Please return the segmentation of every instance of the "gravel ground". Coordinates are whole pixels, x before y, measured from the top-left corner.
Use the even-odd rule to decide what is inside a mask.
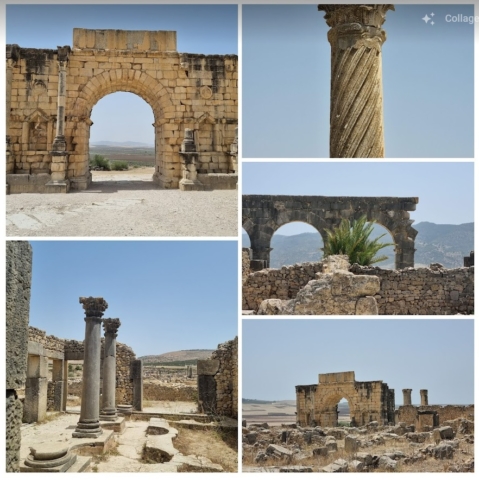
[[[237,218],[238,198],[236,190],[227,190],[183,192],[179,190],[162,190],[150,181],[151,176],[137,174],[106,172],[94,172],[93,184],[85,191],[62,194],[20,194],[8,195],[6,201],[6,224],[7,236],[90,237],[108,237],[171,236],[194,237],[202,236],[215,237],[238,237],[238,222]]]

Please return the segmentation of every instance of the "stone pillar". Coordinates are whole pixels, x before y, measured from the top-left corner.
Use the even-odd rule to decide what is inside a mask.
[[[47,357],[39,355],[28,355],[27,374],[25,389],[25,395],[23,419],[24,423],[30,423],[42,421],[46,418],[47,406],[47,399],[48,381],[47,377],[48,365],[48,361]]]
[[[185,127],[184,138],[181,144],[180,151],[180,155],[182,163],[182,178],[179,183],[179,188],[184,191],[189,190],[198,190],[201,184],[197,179],[197,165],[196,165],[198,154],[194,138],[194,130]]]
[[[14,64],[18,58],[18,45],[14,44],[10,45],[7,45],[6,52],[6,118],[5,122],[6,138],[6,174],[14,174],[14,159],[10,151],[10,137],[9,132],[11,108],[11,97],[13,73],[13,68]]]
[[[58,87],[57,110],[57,115],[56,134],[52,148],[52,155],[51,174],[52,182],[61,183],[66,183],[67,159],[65,132],[65,110],[66,88],[66,69],[68,61],[68,56],[71,51],[69,46],[58,47]]]
[[[62,411],[66,411],[67,404],[68,390],[68,361],[64,359],[63,366],[63,390],[62,407]]]
[[[410,267],[414,267],[414,263],[415,243],[413,239],[407,238],[407,235],[399,234],[393,236],[396,245],[395,248],[395,269],[402,269]]]
[[[52,381],[54,385],[54,411],[64,411],[64,395],[65,391],[64,386],[64,369],[63,365],[64,361],[59,359],[53,359],[52,370]]]
[[[116,391],[116,339],[119,326],[120,327],[121,323],[118,318],[113,319],[104,319],[103,324],[105,335],[104,349],[103,372],[102,408],[100,418],[102,420],[114,420],[118,417],[116,407],[115,395]]]
[[[319,4],[318,10],[326,12],[324,19],[330,28],[328,38],[331,45],[331,90],[330,113],[330,158],[384,158],[383,108],[381,48],[386,39],[386,33],[381,27],[385,21],[387,10],[395,10],[392,4],[357,4],[343,5]]]
[[[138,411],[142,411],[143,401],[143,367],[142,360],[133,360],[131,363],[131,375],[133,383],[133,408]]]
[[[424,389],[421,389],[420,392],[421,402],[421,406],[427,406],[428,404],[428,390]]]
[[[230,160],[231,158],[230,170],[234,173],[238,173],[238,127],[236,127],[235,130],[235,137],[233,142],[230,146]]]
[[[108,305],[106,301],[100,297],[95,298],[91,297],[80,297],[79,301],[82,304],[85,311],[85,319],[86,325],[85,329],[84,352],[83,377],[80,419],[76,429],[73,433],[73,437],[82,438],[86,437],[91,438],[96,438],[101,435],[102,431],[99,420],[100,376],[101,352],[101,318]]]
[[[403,394],[403,405],[412,405],[411,395],[412,391],[412,389],[404,389],[402,390]]]

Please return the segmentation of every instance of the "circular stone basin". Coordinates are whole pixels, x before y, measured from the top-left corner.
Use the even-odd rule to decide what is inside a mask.
[[[36,460],[54,460],[62,457],[66,455],[70,447],[68,445],[66,446],[58,442],[49,442],[33,447],[29,447],[31,452],[32,457]]]

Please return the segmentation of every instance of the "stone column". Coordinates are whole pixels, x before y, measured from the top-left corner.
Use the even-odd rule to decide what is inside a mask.
[[[28,355],[27,376],[25,387],[25,395],[23,417],[24,423],[42,422],[46,417],[47,407],[47,395],[48,381],[47,377],[48,367],[48,361],[47,357],[40,355]]]
[[[64,396],[65,392],[64,387],[64,376],[63,378],[64,370],[64,361],[60,359],[53,359],[52,372],[52,381],[54,384],[54,411],[65,411],[64,406]]]
[[[65,132],[65,110],[66,88],[66,69],[68,61],[68,56],[71,51],[69,46],[58,47],[58,87],[57,110],[57,114],[56,135],[53,143],[52,150],[51,178],[53,182],[65,182],[67,166],[67,158]]]
[[[131,363],[131,375],[133,383],[133,408],[137,411],[142,411],[143,401],[143,367],[142,360],[134,359]]]
[[[18,45],[14,44],[11,45],[7,45],[6,52],[6,118],[5,122],[6,136],[6,174],[14,174],[14,160],[10,150],[10,137],[9,132],[11,108],[11,97],[13,73],[13,68],[14,64],[18,58]]]
[[[118,417],[116,407],[115,395],[116,391],[116,339],[119,326],[120,327],[121,323],[118,318],[113,319],[104,319],[103,324],[105,335],[104,349],[103,372],[102,408],[100,418],[102,420],[114,420]]]
[[[318,10],[326,12],[324,19],[330,28],[328,38],[331,45],[331,90],[330,113],[330,158],[384,158],[383,108],[381,48],[386,39],[386,33],[382,28],[388,10],[395,10],[392,4],[377,4],[373,5],[361,4],[339,5],[319,4]]]
[[[420,390],[421,404],[423,406],[427,406],[428,404],[428,390],[424,389],[422,389]]]
[[[412,405],[411,397],[412,389],[404,389],[402,390],[403,394],[403,405]]]
[[[79,301],[82,304],[85,311],[85,319],[86,325],[85,329],[84,352],[83,377],[80,419],[76,429],[73,433],[73,437],[82,438],[86,437],[91,438],[96,438],[101,435],[102,431],[99,420],[100,376],[101,352],[101,318],[109,304],[101,297],[80,297]]]

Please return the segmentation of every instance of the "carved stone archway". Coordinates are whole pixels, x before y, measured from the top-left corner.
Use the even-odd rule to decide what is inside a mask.
[[[349,402],[351,422],[351,426],[362,426],[372,421],[376,421],[380,424],[394,423],[395,397],[393,389],[389,389],[388,385],[381,381],[359,382],[355,380],[355,373],[351,371],[326,374],[319,374],[318,385],[302,385],[296,386],[297,416],[298,425],[305,426],[313,424],[323,427],[337,427],[337,413],[336,406],[343,397]]]
[[[7,183],[10,193],[35,192],[67,192],[70,188],[80,190],[87,188],[91,180],[89,169],[89,141],[92,107],[106,95],[120,91],[133,93],[144,99],[152,108],[155,120],[155,173],[152,179],[162,188],[198,189],[235,188],[237,181],[236,169],[238,101],[237,88],[238,60],[236,55],[210,55],[178,53],[176,49],[176,31],[160,31],[87,30],[79,28],[73,31],[73,47],[65,46],[55,50],[22,48],[17,45],[7,45],[7,119]],[[182,148],[187,130],[196,139],[189,146],[187,159]]]
[[[335,197],[313,196],[259,195],[243,195],[242,204],[243,227],[248,234],[251,242],[252,258],[256,265],[261,264],[263,268],[269,268],[270,263],[271,239],[276,230],[287,223],[298,221],[308,223],[317,229],[325,241],[325,230],[338,226],[343,218],[353,220],[365,215],[369,221],[374,221],[381,225],[389,231],[395,243],[395,265],[397,269],[414,266],[414,240],[418,232],[411,226],[414,220],[410,220],[409,211],[414,211],[418,202],[418,197]]]

